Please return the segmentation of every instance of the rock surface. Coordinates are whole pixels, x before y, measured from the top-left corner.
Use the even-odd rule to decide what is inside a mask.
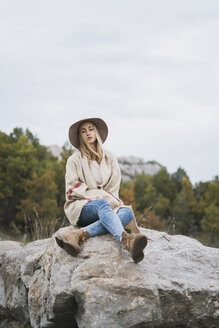
[[[83,245],[83,251],[76,257],[72,257],[57,245],[54,238],[36,241],[23,246],[18,243],[6,241],[0,242],[0,304],[2,323],[9,322],[5,327],[10,327],[10,321],[22,324],[12,327],[29,327],[23,325],[30,320],[31,327],[112,328],[122,327],[126,328],[167,327],[219,327],[219,250],[204,246],[196,240],[180,235],[172,236],[157,231],[142,229],[143,233],[149,237],[148,245],[145,250],[145,257],[143,261],[137,264],[133,263],[127,251],[109,234],[91,238]]]

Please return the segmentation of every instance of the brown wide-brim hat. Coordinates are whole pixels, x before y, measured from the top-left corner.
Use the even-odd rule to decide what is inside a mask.
[[[92,122],[96,127],[100,135],[102,142],[104,143],[107,137],[108,133],[108,127],[107,125],[102,119],[98,118],[87,118],[78,121],[70,126],[69,131],[69,139],[71,143],[75,148],[79,148],[80,144],[79,137],[79,129],[80,125],[86,122]]]

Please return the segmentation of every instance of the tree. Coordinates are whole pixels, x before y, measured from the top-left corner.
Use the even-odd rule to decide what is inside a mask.
[[[145,195],[145,202],[147,207],[150,208],[154,208],[155,204],[156,204],[156,200],[157,196],[155,187],[153,185],[151,181],[147,186],[146,188]]]
[[[186,234],[197,230],[195,216],[198,210],[198,204],[195,197],[195,194],[192,188],[192,185],[190,181],[186,176],[182,180],[182,189],[180,193],[178,194],[174,203],[173,210],[173,214],[175,218],[176,222],[176,231],[183,234]]]
[[[210,231],[214,229],[218,229],[219,225],[219,182],[216,176],[215,180],[208,184],[208,188],[205,192],[204,197],[204,199],[206,206],[204,213],[205,213],[201,223],[202,225],[202,229],[205,231]]]
[[[161,230],[163,230],[165,226],[165,221],[160,219],[160,217],[156,215],[154,211],[152,209],[146,208],[143,213],[137,213],[136,217],[137,223],[138,221],[139,226],[150,229]]]
[[[1,146],[0,150],[1,172],[1,177],[0,179],[2,187],[2,195],[0,203],[1,211],[1,219],[2,223],[9,223],[15,216],[20,199],[24,196],[25,190],[25,184],[27,180],[31,178],[33,170],[34,163],[35,149],[32,144],[29,143],[25,135],[21,135],[19,129],[19,134],[17,131],[17,139],[11,136],[7,136],[1,132]]]
[[[152,181],[152,177],[142,173],[143,174],[138,174],[136,177],[134,187],[134,195],[136,203],[136,209],[143,212],[146,207],[150,206],[148,203],[146,195],[147,188]]]
[[[134,194],[134,183],[135,182],[131,181],[128,183],[121,182],[120,188],[120,192],[119,193],[121,198],[125,205],[132,205],[133,210],[135,213],[136,209],[136,206]]]
[[[3,226],[8,227],[13,220],[15,224],[19,217],[19,224],[24,228],[25,222],[21,218],[22,214],[18,215],[27,198],[27,203],[30,202],[29,196],[30,194],[30,186],[34,187],[33,181],[37,185],[37,180],[41,177],[51,173],[57,190],[56,180],[60,176],[64,177],[64,168],[59,164],[57,159],[48,152],[45,146],[40,145],[38,138],[34,136],[28,129],[24,130],[20,128],[15,128],[9,136],[2,132],[0,132],[0,160],[1,164],[0,171],[0,184],[1,188],[0,197],[0,221]],[[51,196],[47,197],[47,204],[51,203],[51,208],[54,208],[54,200],[60,207],[58,213],[59,215],[61,211],[60,209],[62,206],[62,214],[63,212],[63,204],[61,205],[61,199],[58,204],[58,193],[56,193],[56,199],[53,199],[52,203],[50,202]],[[44,212],[47,205],[43,204]],[[43,199],[46,203],[46,198]],[[63,190],[63,195],[65,195]]]
[[[171,175],[171,179],[173,183],[175,186],[176,193],[179,193],[181,191],[182,187],[182,181],[184,177],[188,178],[188,176],[186,172],[183,168],[179,167],[176,172],[175,172]]]
[[[215,181],[211,181],[213,182],[209,183],[208,188],[205,193],[204,196],[205,199],[208,204],[212,204],[212,202],[215,206],[219,206],[219,182]]]
[[[205,211],[205,215],[201,223],[202,223],[202,227],[203,231],[210,232],[215,231],[213,230],[218,231],[219,225],[219,207],[217,206],[212,203],[211,205],[207,207]]]
[[[25,131],[21,128],[17,127],[13,129],[12,133],[10,133],[10,137],[13,142],[17,142],[18,141],[20,137],[25,135],[28,142],[32,144],[34,147],[38,147],[40,145],[38,137],[33,135],[31,131],[28,129],[25,130]]]
[[[163,167],[157,174],[153,176],[153,185],[155,188],[158,195],[160,194],[171,201],[173,201],[175,198],[177,190],[176,189],[175,185],[172,180],[170,175],[165,167]]]
[[[156,200],[156,202],[154,208],[156,215],[157,215],[163,219],[168,219],[170,212],[170,200],[162,195],[163,194],[159,194]]]
[[[195,184],[194,189],[196,197],[196,198],[198,201],[202,198],[204,198],[205,194],[208,190],[209,188],[210,182],[204,182],[200,181],[200,182]]]
[[[45,219],[47,218],[51,220],[56,219],[58,211],[57,200],[56,202],[57,189],[56,185],[54,181],[54,172],[48,171],[43,174],[39,176],[34,172],[32,179],[27,182],[25,186],[26,195],[27,195],[24,199],[20,200],[20,204],[16,207],[20,210],[19,211],[16,216],[16,219],[21,222],[25,221],[27,218],[31,221],[33,221],[37,218],[41,219]]]

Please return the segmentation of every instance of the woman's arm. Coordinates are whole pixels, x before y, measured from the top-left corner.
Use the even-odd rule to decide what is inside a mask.
[[[119,203],[119,206],[123,205],[123,203],[119,198],[119,192],[121,180],[121,173],[119,165],[116,157],[111,153],[108,154],[110,154],[109,159],[110,159],[111,171],[111,175],[109,180],[106,186],[104,186],[104,190],[108,193],[112,195]]]
[[[121,180],[121,173],[119,165],[117,159],[114,155],[110,153],[110,158],[109,156],[111,168],[111,175],[109,180],[107,184],[104,188],[105,191],[112,193],[115,197],[119,198],[119,191]]]
[[[77,168],[76,163],[71,159],[73,158],[69,158],[67,161],[66,166],[65,182],[66,190],[66,200],[72,200],[81,199],[85,199],[85,193],[88,188],[86,184],[83,182],[81,182],[77,172]]]

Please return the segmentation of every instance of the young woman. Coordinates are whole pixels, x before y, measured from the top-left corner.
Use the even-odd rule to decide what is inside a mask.
[[[135,263],[141,261],[144,257],[143,251],[147,243],[147,239],[138,229],[131,206],[125,206],[119,196],[119,190],[121,178],[121,174],[117,160],[113,154],[101,146],[106,140],[108,133],[108,128],[105,122],[99,118],[87,118],[79,121],[70,126],[69,133],[69,139],[71,143],[76,149],[73,154],[68,158],[66,166],[66,202],[64,206],[65,213],[71,224],[79,226],[81,229],[73,230],[67,233],[58,233],[55,237],[59,246],[63,248],[70,254],[74,256],[80,252],[80,244],[88,238],[107,233],[111,233],[129,252]]]

